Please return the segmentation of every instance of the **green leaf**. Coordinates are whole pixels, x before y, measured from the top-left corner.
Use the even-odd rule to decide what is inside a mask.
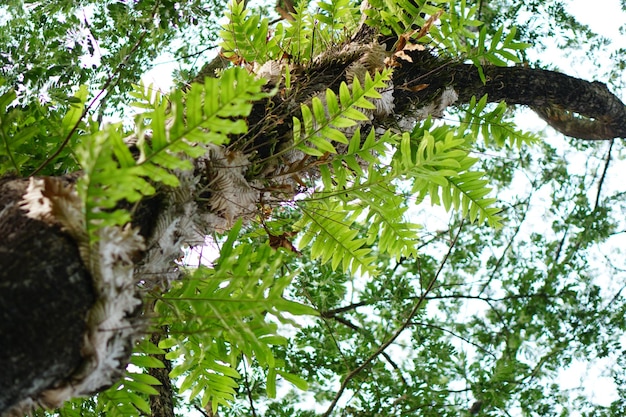
[[[276,373],[289,382],[301,390],[306,391],[308,388],[308,384],[305,380],[300,377],[296,375],[285,372],[280,370],[276,370]]]

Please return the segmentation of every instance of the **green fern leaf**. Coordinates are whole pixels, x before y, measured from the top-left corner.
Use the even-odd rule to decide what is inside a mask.
[[[135,160],[125,144],[121,125],[109,125],[102,130],[84,138],[83,143],[75,152],[85,174],[78,182],[78,191],[85,204],[85,223],[92,241],[96,239],[96,233],[99,228],[110,225],[123,225],[130,220],[128,212],[120,210],[110,212],[120,201],[125,200],[131,203],[155,192],[153,184],[160,183],[174,187],[180,183],[174,172],[193,168],[189,158],[196,158],[205,152],[202,144],[222,144],[228,142],[229,135],[242,134],[248,129],[243,117],[249,114],[253,102],[269,95],[261,90],[264,83],[240,68],[233,68],[225,71],[219,79],[207,78],[204,84],[194,84],[186,96],[178,92],[171,95],[170,100],[172,111],[168,111],[167,101],[158,93],[152,94],[141,86],[132,93],[145,111],[137,116],[139,158]]]
[[[171,330],[171,335],[160,343],[160,347],[171,349],[167,356],[176,363],[170,374],[171,378],[181,378],[180,391],[185,392],[192,398],[199,397],[203,405],[210,404],[214,409],[220,404],[227,405],[233,401],[240,377],[237,367],[243,358],[248,361],[255,361],[270,370],[282,366],[274,357],[272,346],[286,344],[286,339],[278,334],[278,325],[268,320],[267,315],[272,315],[281,321],[290,322],[282,314],[317,314],[311,308],[284,299],[282,295],[294,276],[278,273],[283,262],[281,253],[273,250],[266,245],[237,244],[237,237],[242,226],[240,221],[231,230],[213,269],[203,267],[191,272],[188,278],[178,283],[156,307]]]
[[[350,143],[343,131],[339,130],[354,126],[360,122],[369,120],[368,116],[364,114],[362,110],[370,110],[376,107],[369,99],[377,99],[381,97],[379,90],[385,88],[391,72],[387,70],[381,73],[376,73],[373,79],[367,72],[363,85],[355,78],[350,89],[345,82],[340,85],[338,97],[332,90],[327,90],[324,103],[320,97],[313,97],[310,105],[302,104],[301,109],[301,120],[295,117],[293,119],[293,130],[295,146],[306,153],[315,156],[320,156],[327,152],[336,153],[333,142],[346,144]]]
[[[256,14],[249,16],[245,1],[240,1],[234,0],[229,3],[226,15],[228,22],[222,26],[223,30],[219,33],[222,39],[221,45],[223,49],[223,55],[228,59],[235,61],[240,59],[246,62],[251,63],[263,64],[266,61],[275,58],[276,54],[280,51],[276,44],[278,40],[276,36],[269,38],[268,33],[269,19],[263,18]]]
[[[303,247],[310,245],[311,256],[315,259],[319,258],[322,263],[330,262],[333,269],[340,267],[344,272],[349,270],[355,273],[359,270],[363,273],[375,273],[375,257],[371,255],[371,249],[366,246],[367,239],[358,236],[359,230],[352,227],[361,211],[359,207],[346,206],[330,198],[307,202],[300,205],[303,215],[302,220],[296,225],[308,225],[299,243]]]
[[[499,209],[492,207],[496,200],[485,196],[491,191],[487,186],[488,181],[483,179],[485,173],[469,171],[478,160],[469,156],[468,145],[476,139],[460,135],[456,130],[443,126],[431,129],[432,123],[427,120],[422,126],[415,129],[410,135],[404,134],[399,148],[392,163],[395,174],[414,181],[411,192],[417,194],[418,202],[429,196],[433,204],[442,204],[447,211],[453,208],[469,217],[471,221],[487,221],[491,226],[498,227],[501,219],[497,214]]]

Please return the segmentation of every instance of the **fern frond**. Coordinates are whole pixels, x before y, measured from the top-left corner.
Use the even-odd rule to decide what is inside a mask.
[[[407,221],[405,217],[408,208],[405,203],[406,197],[398,193],[394,184],[388,184],[383,181],[380,174],[372,170],[367,181],[372,181],[372,185],[365,189],[361,189],[353,193],[358,199],[361,205],[367,207],[367,243],[370,245],[375,243],[381,253],[387,253],[397,259],[417,256],[417,246],[419,225]]]
[[[321,30],[318,31],[321,41],[329,45],[336,45],[343,40],[346,35],[352,32],[358,25],[360,19],[358,15],[358,10],[350,0],[332,0],[328,1],[320,1],[316,3],[318,11],[315,15],[315,19],[322,25]]]
[[[176,361],[170,377],[181,378],[180,392],[188,392],[191,398],[200,397],[203,407],[210,403],[215,412],[219,404],[228,405],[234,398],[240,375],[237,369],[241,360],[255,361],[268,370],[268,386],[275,384],[276,372],[280,372],[283,365],[274,357],[272,346],[286,344],[287,340],[278,334],[278,324],[267,319],[268,313],[285,323],[293,321],[283,315],[318,314],[309,307],[285,299],[282,295],[294,276],[279,272],[283,263],[282,254],[265,245],[258,246],[246,243],[236,244],[236,240],[241,227],[240,221],[231,230],[214,269],[203,267],[192,272],[188,278],[174,284],[173,288],[157,305],[157,309],[171,330],[169,337],[161,341],[160,348],[172,348],[167,357]]]
[[[332,269],[337,269],[340,265],[344,272],[350,270],[355,273],[359,270],[363,273],[372,273],[376,270],[375,257],[371,255],[371,249],[366,246],[367,238],[358,237],[359,230],[352,226],[361,212],[361,208],[343,204],[332,198],[328,198],[314,201],[302,202],[299,206],[303,214],[301,219],[295,227],[303,227],[307,225],[306,229],[299,243],[302,248],[310,244],[311,257],[315,259],[319,258],[322,263],[331,262]]]
[[[337,152],[332,142],[348,144],[349,142],[343,129],[351,128],[360,122],[370,120],[363,110],[375,110],[375,105],[369,100],[381,98],[380,90],[386,87],[386,82],[390,79],[391,70],[386,70],[380,73],[376,73],[373,79],[366,73],[363,87],[357,78],[354,79],[351,88],[344,82],[340,85],[338,97],[332,90],[328,89],[324,97],[313,97],[310,105],[301,105],[302,121],[294,116],[293,121],[293,134],[295,146],[309,155],[320,156],[327,152],[332,153]]]
[[[393,148],[397,142],[398,137],[387,131],[378,138],[374,130],[370,130],[367,137],[362,143],[361,132],[358,127],[349,142],[348,147],[345,153],[335,155],[329,159],[329,164],[323,164],[319,166],[320,174],[324,190],[317,193],[326,196],[343,194],[350,188],[354,188],[352,184],[360,184],[361,178],[367,175],[363,170],[366,163],[369,167],[380,165],[380,158]]]
[[[423,27],[426,22],[426,16],[431,16],[436,15],[441,12],[441,9],[433,5],[433,2],[422,0],[413,1],[411,0],[370,0],[371,7],[365,11],[368,18],[366,23],[370,26],[380,28],[381,32],[386,35],[394,34],[399,36],[405,34],[410,33],[414,36],[416,32],[414,29]]]
[[[332,158],[329,164],[320,166],[323,189],[315,193],[314,198],[339,200],[353,211],[353,216],[367,219],[366,246],[377,245],[380,252],[387,253],[397,258],[416,255],[417,225],[407,222],[404,215],[407,209],[404,196],[397,192],[394,181],[399,178],[389,174],[389,169],[379,169],[382,165],[380,157],[386,155],[387,150],[395,146],[399,140],[399,136],[386,132],[377,139],[374,131],[370,131],[368,137],[361,143],[360,130],[357,130],[351,140],[346,154],[337,155]],[[362,170],[364,162],[368,163],[367,173]]]
[[[268,33],[269,19],[261,17],[255,14],[249,16],[245,1],[232,0],[228,6],[228,10],[225,14],[228,22],[223,25],[220,34],[222,40],[221,45],[223,49],[223,54],[226,58],[236,62],[242,60],[247,63],[253,63],[262,64],[267,61],[276,58],[280,50],[277,46],[279,39],[275,36],[270,37]]]
[[[500,218],[497,214],[499,209],[492,207],[496,200],[484,197],[490,192],[487,180],[482,180],[486,173],[469,171],[478,160],[469,156],[468,142],[475,140],[464,137],[448,127],[444,126],[429,130],[431,123],[427,122],[410,134],[404,134],[399,148],[394,157],[393,166],[395,173],[413,181],[412,193],[417,194],[419,201],[429,195],[433,204],[442,204],[446,210],[453,208],[458,209],[472,220],[486,221],[493,227],[499,226]]]
[[[472,97],[465,111],[460,119],[459,131],[466,131],[475,138],[482,137],[487,147],[492,143],[500,147],[504,146],[508,143],[512,146],[520,148],[525,145],[531,145],[539,141],[539,137],[534,134],[520,130],[511,119],[506,103],[502,102],[490,111],[486,110],[488,100],[486,95],[477,101],[476,97]]]
[[[99,228],[109,225],[123,225],[130,220],[128,211],[120,210],[110,212],[122,199],[131,203],[155,192],[154,183],[160,183],[170,186],[177,186],[179,182],[176,172],[191,169],[192,165],[189,159],[198,157],[206,152],[204,145],[226,143],[231,135],[244,133],[248,128],[243,118],[249,114],[253,102],[268,96],[262,90],[263,82],[239,67],[224,71],[220,78],[206,78],[204,85],[194,84],[186,95],[176,92],[169,97],[171,112],[168,108],[168,102],[159,94],[152,94],[142,87],[133,92],[138,107],[147,110],[137,116],[139,158],[135,159],[124,142],[124,134],[120,125],[112,125],[85,138],[76,153],[84,173],[78,184],[79,194],[85,203],[86,227],[93,240]]]
[[[309,62],[317,55],[319,48],[314,48],[314,40],[313,32],[315,30],[314,18],[308,10],[306,2],[297,2],[294,7],[296,12],[293,15],[293,20],[287,23],[284,27],[284,36],[283,47],[289,55],[293,57],[294,63],[301,64]],[[280,23],[281,31],[283,26]]]
[[[439,18],[440,24],[432,26],[429,32],[429,36],[433,43],[437,45],[440,49],[449,55],[454,56],[466,56],[471,54],[477,38],[476,28],[484,24],[477,19],[478,15],[478,6],[474,5],[468,8],[466,0],[457,1],[455,0],[447,0],[447,12],[442,13]]]
[[[150,415],[151,411],[149,400],[149,395],[158,395],[158,391],[153,386],[162,384],[156,378],[144,372],[134,372],[128,371],[123,379],[115,384],[110,388],[98,394],[97,399],[98,409],[108,416],[129,417],[135,417],[146,414]],[[164,367],[161,362],[151,357],[143,356],[152,359],[150,367]],[[131,358],[131,364],[133,361],[135,365],[148,362],[144,361],[137,361],[138,354],[134,354]],[[153,350],[161,350],[154,347],[153,345]],[[142,344],[146,344],[145,340]]]

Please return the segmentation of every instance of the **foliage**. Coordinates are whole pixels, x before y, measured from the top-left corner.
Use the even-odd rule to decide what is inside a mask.
[[[179,266],[186,273],[166,293],[149,293],[161,339],[158,347],[144,340],[135,350],[126,378],[94,398],[70,402],[57,412],[61,415],[149,415],[149,397],[159,383],[149,371],[166,365],[153,355],[165,355],[180,402],[227,415],[311,416],[317,412],[305,409],[311,393],[326,415],[569,415],[573,414],[621,416],[625,405],[618,396],[610,405],[595,404],[582,388],[559,385],[559,372],[577,362],[609,359],[623,365],[624,306],[623,258],[611,243],[623,229],[624,193],[618,185],[602,188],[606,156],[601,144],[586,145],[584,168],[565,162],[579,151],[565,144],[557,147],[519,129],[505,103],[489,106],[486,97],[476,97],[456,111],[458,119],[422,120],[409,130],[371,128],[371,115],[391,79],[392,69],[369,72],[296,104],[290,130],[294,140],[267,158],[278,164],[286,154],[299,152],[315,161],[310,168],[318,177],[296,201],[289,201],[245,227],[239,222],[225,235],[212,238],[221,247],[216,261],[194,268]],[[292,20],[275,23],[270,16],[253,13],[244,2],[231,1],[220,31],[222,54],[233,64],[216,78],[165,94],[134,83],[163,47],[206,24],[200,44],[217,37],[211,12],[220,2],[86,2],[74,5],[10,2],[0,8],[9,16],[0,22],[0,44],[4,45],[0,107],[0,173],[61,175],[79,169],[84,172],[78,183],[88,233],[94,244],[100,227],[127,225],[133,213],[119,202],[134,203],[162,188],[176,188],[192,160],[246,132],[253,102],[272,96],[254,72],[271,59],[283,63],[281,76],[290,80],[290,68],[305,68],[327,50],[338,48],[353,35],[362,17],[355,1],[332,0],[317,3],[297,2]],[[519,64],[537,31],[508,29],[518,10],[543,7],[541,2],[446,0],[439,1],[371,0],[366,22],[388,37],[427,44],[445,57],[474,63],[485,82],[482,66]],[[133,122],[101,124],[101,116],[132,96],[137,113]],[[559,6],[560,2],[548,2],[561,18],[560,24],[594,38]],[[95,69],[81,63],[85,56],[95,57],[95,44],[103,51]],[[624,377],[613,366],[612,375],[618,392],[626,391]],[[198,45],[184,44],[177,51],[182,56]],[[277,248],[271,239],[281,238],[288,244]],[[126,146],[130,138],[135,141],[136,155]],[[299,88],[285,81],[286,91]]]
[[[25,2],[21,0],[7,0],[0,7],[0,44],[4,45],[0,68],[0,76],[6,78],[9,85],[22,85],[20,99],[26,102],[38,97],[47,102],[64,101],[76,86],[88,83],[92,92],[108,86],[101,107],[101,114],[106,114],[128,100],[127,94],[138,79],[152,64],[159,55],[166,51],[181,59],[181,64],[191,65],[201,47],[215,40],[216,19],[221,18],[223,3],[218,1],[195,0],[183,3],[166,0],[154,2],[87,1],[75,2]],[[180,39],[188,39],[192,33],[197,42],[180,42]]]
[[[264,81],[256,80],[242,69],[234,68],[224,72],[219,79],[207,78],[204,85],[194,84],[186,94],[179,93],[170,95],[167,101],[158,93],[139,85],[132,95],[139,100],[133,104],[145,110],[136,117],[138,158],[134,158],[124,141],[124,133],[120,124],[109,125],[91,136],[86,136],[77,150],[77,155],[84,172],[78,187],[79,193],[85,202],[86,224],[90,235],[95,237],[95,231],[102,227],[113,225],[123,225],[130,221],[130,213],[122,209],[112,211],[120,201],[135,202],[155,192],[154,184],[162,184],[173,187],[179,186],[179,181],[174,172],[180,170],[190,170],[192,165],[188,158],[198,157],[207,151],[202,145],[226,143],[229,134],[242,134],[247,128],[242,119],[232,121],[229,119],[245,116],[250,112],[252,102],[268,95],[260,90]],[[171,126],[168,130],[164,121],[169,113]],[[123,175],[124,181],[119,182],[119,175]]]
[[[276,359],[271,346],[287,344],[287,339],[277,334],[278,323],[295,324],[287,315],[317,314],[313,309],[283,298],[282,294],[293,278],[293,274],[282,273],[283,256],[266,245],[241,244],[234,247],[241,226],[240,224],[232,229],[222,247],[220,257],[213,268],[200,267],[158,301],[157,310],[161,315],[161,321],[169,327],[169,338],[161,340],[160,347],[171,349],[165,357],[178,363],[169,375],[173,378],[181,377],[179,392],[188,392],[191,400],[200,395],[202,408],[211,402],[214,413],[219,405],[228,405],[234,400],[241,376],[237,369],[242,362],[262,367],[267,373],[266,387],[270,398],[276,395],[276,379],[279,375],[302,389],[306,389],[307,383],[299,377],[283,370],[282,360]],[[268,320],[268,315],[272,315],[278,322]],[[249,261],[244,264],[241,259]]]
[[[382,98],[378,90],[386,88],[385,81],[389,81],[390,71],[386,71],[375,75],[374,79],[366,72],[363,88],[356,77],[350,89],[345,82],[341,83],[339,90],[339,97],[330,89],[326,90],[324,101],[318,97],[313,97],[310,108],[306,103],[301,105],[302,122],[295,116],[293,122],[294,145],[307,154],[315,156],[321,156],[328,152],[333,154],[337,152],[332,143],[348,144],[347,136],[339,129],[353,127],[360,121],[370,120],[363,112],[363,109],[372,110],[376,107],[370,100]]]

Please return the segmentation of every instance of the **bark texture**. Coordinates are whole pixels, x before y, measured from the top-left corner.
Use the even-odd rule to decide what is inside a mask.
[[[152,417],[174,417],[174,399],[171,380],[169,374],[172,369],[172,364],[165,356],[165,354],[153,355],[164,364],[164,368],[149,368],[150,375],[151,375],[161,382],[161,384],[154,387],[158,392],[159,394],[150,396],[150,406]],[[157,347],[161,339],[161,332],[154,332],[150,338],[151,342]],[[163,331],[165,332],[168,330],[164,328]]]
[[[626,107],[620,99],[609,91],[606,85],[597,81],[591,82],[552,71],[521,66],[511,67],[483,66],[486,83],[480,79],[478,71],[474,65],[442,61],[427,51],[411,51],[407,53],[414,59],[413,63],[400,60],[401,66],[394,73],[396,109],[399,113],[409,112],[428,103],[431,98],[447,87],[453,88],[458,93],[458,103],[467,103],[475,95],[478,99],[487,93],[489,102],[505,101],[509,105],[525,105],[530,107],[555,129],[568,136],[581,139],[606,140],[626,136]],[[425,86],[423,90],[415,91],[418,85]]]
[[[72,374],[81,363],[81,351],[86,324],[86,316],[95,299],[90,276],[82,262],[75,242],[57,227],[29,218],[19,204],[28,184],[27,180],[5,178],[0,181],[0,339],[2,343],[0,354],[0,412],[15,405],[21,400],[54,386],[61,379]]]

